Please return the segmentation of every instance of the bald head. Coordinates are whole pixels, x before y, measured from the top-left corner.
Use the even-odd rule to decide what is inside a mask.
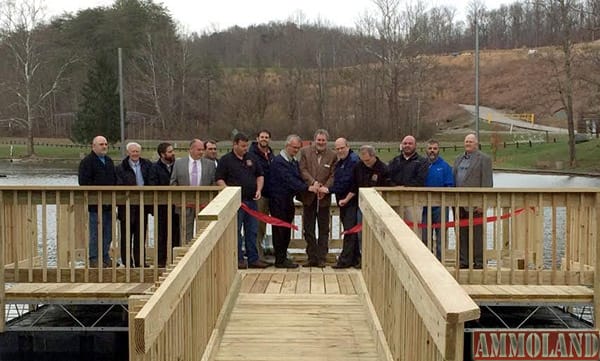
[[[408,135],[403,138],[401,145],[401,148],[402,152],[405,157],[409,157],[413,155],[415,153],[416,149],[416,139],[413,135]]]
[[[100,156],[104,156],[107,154],[108,150],[108,146],[107,139],[103,136],[97,136],[93,138],[92,146],[92,150],[96,155]]]

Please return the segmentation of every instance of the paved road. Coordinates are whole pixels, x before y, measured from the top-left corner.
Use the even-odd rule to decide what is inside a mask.
[[[540,131],[546,131],[550,133],[558,133],[567,134],[568,130],[565,128],[561,128],[534,124],[524,121],[512,118],[506,117],[503,112],[490,108],[481,106],[479,107],[480,119],[488,119],[491,115],[491,119],[495,122],[504,124],[519,128]],[[459,104],[462,108],[468,111],[475,116],[475,106],[471,105]]]

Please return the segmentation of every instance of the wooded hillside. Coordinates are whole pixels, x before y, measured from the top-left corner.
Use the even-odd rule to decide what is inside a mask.
[[[327,128],[334,136],[343,135],[353,139],[396,140],[409,132],[425,139],[446,122],[465,118],[457,103],[474,103],[474,18],[478,19],[481,49],[481,104],[514,112],[533,112],[541,122],[554,122],[552,115],[567,104],[564,97],[566,80],[571,84],[575,114],[598,112],[600,53],[594,42],[600,28],[600,1],[549,0],[517,3],[489,10],[480,5],[471,9],[466,22],[456,20],[456,10],[445,7],[427,8],[424,1],[410,6],[396,0],[374,0],[380,11],[363,17],[355,29],[332,28],[320,23],[272,23],[246,28],[235,27],[215,33],[182,34],[164,7],[148,0],[117,0],[111,7],[89,9],[47,21],[33,0],[3,3],[0,13],[0,129],[5,135],[86,138],[85,132],[108,132],[110,142],[115,140],[113,124],[118,124],[117,48],[123,48],[124,91],[128,139],[183,139],[191,137],[229,139],[232,129],[252,133],[261,128],[269,128],[277,139],[293,132],[309,137],[317,127]]]

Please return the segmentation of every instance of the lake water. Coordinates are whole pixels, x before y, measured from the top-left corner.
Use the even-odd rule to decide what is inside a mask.
[[[21,162],[12,163],[0,160],[0,174],[6,177],[0,177],[0,186],[5,185],[77,185],[77,165],[71,163],[37,164]],[[589,187],[600,187],[600,178],[562,175],[548,175],[495,172],[494,177],[494,187],[509,188],[562,188]],[[49,223],[48,240],[49,254],[53,254],[55,246],[55,231]],[[332,222],[332,236],[338,239],[340,231],[339,219],[335,216]],[[454,230],[449,228],[448,233],[449,248],[454,248],[455,242]],[[149,246],[153,245],[153,222],[150,217],[149,223]],[[564,215],[559,214],[557,218],[558,226],[564,226]],[[490,226],[488,238],[489,243],[488,247],[492,247],[493,231]],[[54,210],[51,205],[48,210],[48,219],[52,219]],[[301,231],[295,231],[294,238],[302,238]],[[550,255],[544,255],[545,262],[550,262]],[[296,220],[297,225],[301,223],[299,215]],[[550,223],[546,229],[551,230]]]

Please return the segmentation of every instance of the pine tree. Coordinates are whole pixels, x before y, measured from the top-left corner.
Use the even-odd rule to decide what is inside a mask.
[[[83,144],[90,143],[94,136],[101,135],[106,137],[109,143],[113,143],[120,139],[120,119],[118,85],[118,79],[116,61],[110,61],[108,56],[99,56],[96,60],[93,68],[89,71],[87,83],[82,87],[82,94],[83,100],[76,115],[75,123],[72,130],[72,137],[74,141]],[[110,58],[116,59],[116,55]]]

